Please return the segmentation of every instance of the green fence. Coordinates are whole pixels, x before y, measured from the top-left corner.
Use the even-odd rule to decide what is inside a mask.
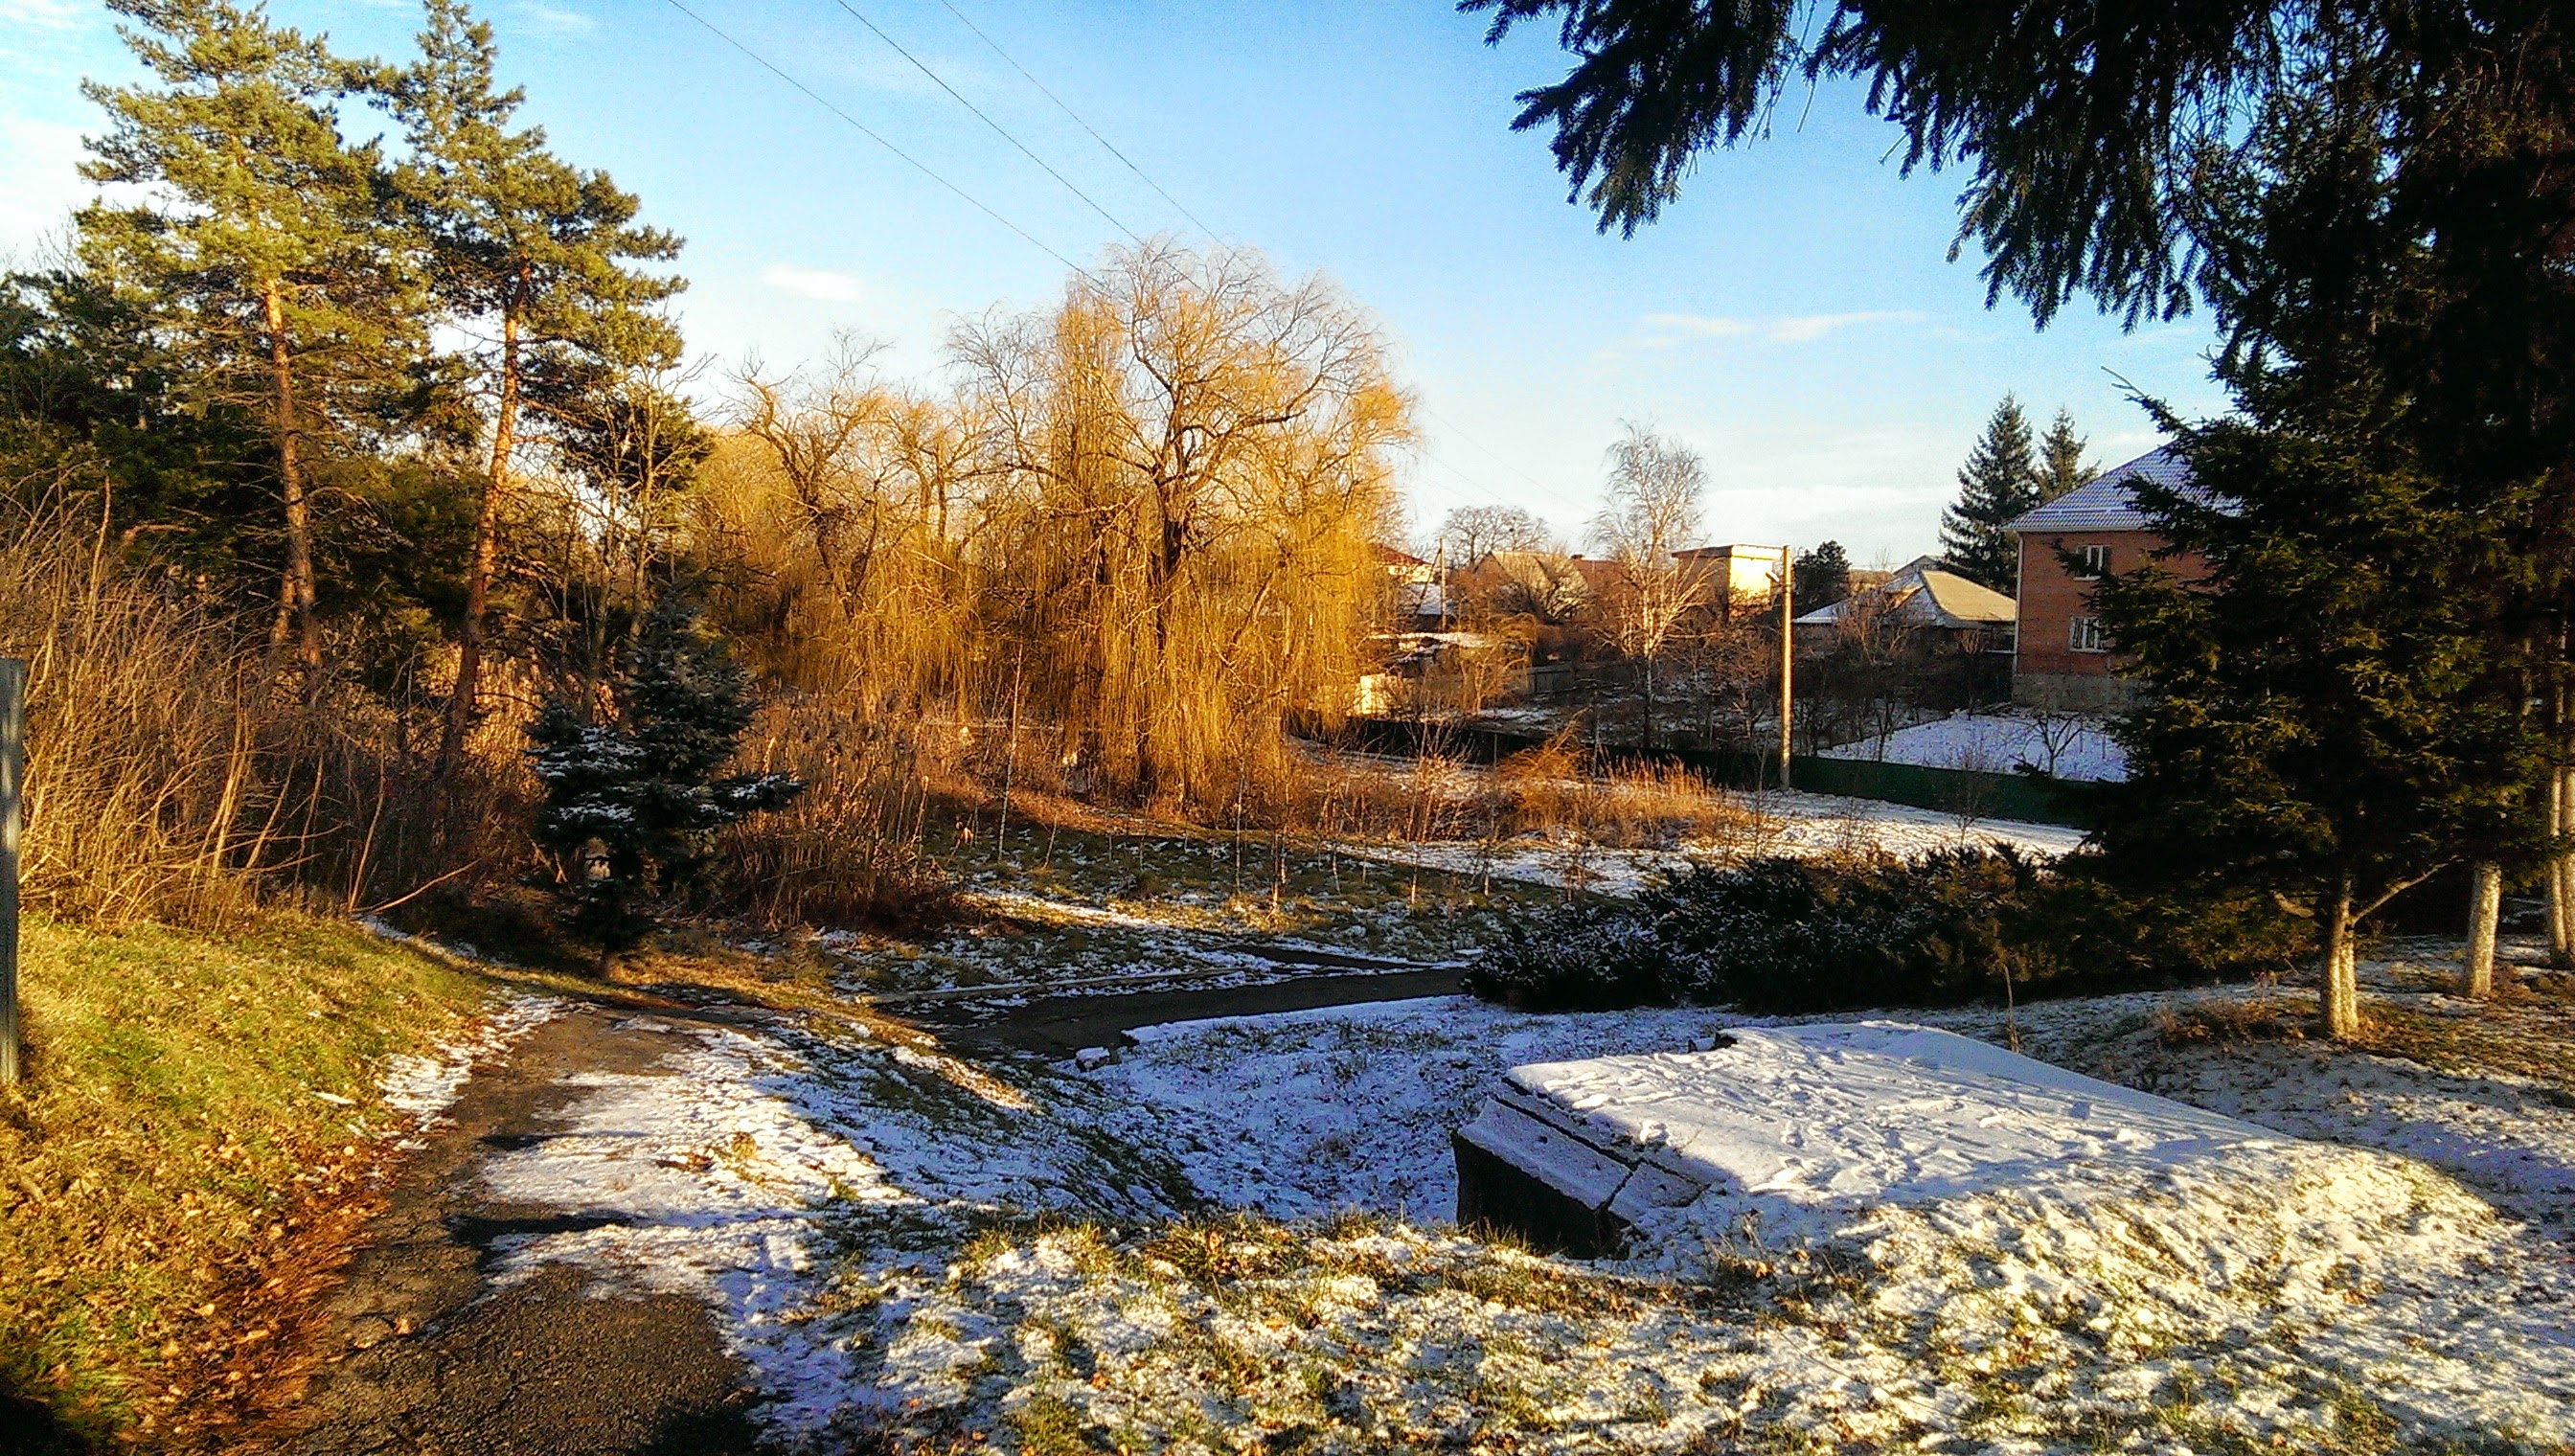
[[[2087,827],[2058,781],[2031,775],[1800,755],[1791,759],[1791,782],[1800,790],[1865,798],[1979,818],[2001,818]],[[1352,718],[1337,732],[1308,732],[1351,748],[1408,755],[1422,750],[1478,761],[1491,762],[1544,741],[1536,736],[1490,728],[1419,723],[1410,720]],[[1722,784],[1738,787],[1770,787],[1776,784],[1776,756],[1700,749],[1644,749],[1630,745],[1586,744],[1599,757],[1615,761],[1666,761],[1694,768]]]

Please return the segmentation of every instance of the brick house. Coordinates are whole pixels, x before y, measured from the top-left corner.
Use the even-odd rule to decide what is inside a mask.
[[[2140,477],[2167,486],[2188,486],[2188,466],[2166,447],[2138,457],[2007,524],[2018,540],[2017,631],[2013,671],[2013,700],[2034,707],[2078,711],[2123,711],[2135,702],[2134,686],[2114,674],[2120,658],[2110,651],[2091,601],[2091,584],[2105,575],[2133,571],[2167,543],[2149,528],[2129,486]],[[2162,565],[2186,581],[2197,574],[2196,558],[2166,558]],[[2072,571],[2058,554],[2061,550],[2079,558]]]

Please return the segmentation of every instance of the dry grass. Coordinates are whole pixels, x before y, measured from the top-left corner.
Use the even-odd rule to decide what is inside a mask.
[[[23,870],[27,903],[67,916],[106,921],[155,918],[204,923],[240,914],[252,901],[248,875],[288,852],[292,807],[265,759],[274,714],[231,624],[120,572],[109,542],[55,511],[14,516],[0,535],[0,653],[29,662],[29,711]]]
[[[763,771],[792,771],[807,787],[785,810],[755,816],[727,829],[717,842],[714,903],[772,924],[913,925],[935,923],[956,912],[953,890],[925,847],[936,794],[914,735],[887,731],[839,700],[805,699],[780,702],[765,711],[746,740],[744,758]]]
[[[1597,766],[1562,736],[1484,769],[1433,749],[1405,760],[1328,753],[1317,756],[1299,777],[1293,795],[1256,804],[1254,821],[1315,832],[1328,837],[1406,840],[1496,840],[1529,833],[1623,848],[1667,847],[1685,842],[1741,847],[1755,845],[1775,827],[1752,803],[1680,764],[1623,761]]]
[[[2262,1041],[2304,1041],[2314,1029],[2313,1008],[2274,998],[2207,997],[2176,1007],[2168,1005],[2158,1009],[2153,1022],[2158,1040],[2166,1046],[2206,1043],[2225,1045]]]

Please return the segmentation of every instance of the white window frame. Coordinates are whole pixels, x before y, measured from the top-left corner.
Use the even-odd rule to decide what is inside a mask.
[[[2068,642],[2070,652],[2081,654],[2105,654],[2108,650],[2099,617],[2075,617],[2069,619]]]
[[[2108,574],[2111,548],[2108,544],[2089,544],[2076,548],[2084,565],[2074,574],[2077,580],[2098,581]]]

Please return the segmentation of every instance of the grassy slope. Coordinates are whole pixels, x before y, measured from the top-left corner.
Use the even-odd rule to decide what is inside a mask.
[[[0,1097],[0,1398],[25,1397],[15,1410],[0,1404],[0,1443],[42,1403],[73,1433],[152,1430],[186,1399],[185,1375],[237,1339],[231,1318],[322,1207],[350,1204],[380,1152],[368,1139],[390,1122],[375,1088],[383,1060],[452,1026],[486,997],[489,986],[469,971],[345,923],[281,916],[227,936],[146,926],[109,934],[31,918],[23,930],[22,985],[31,1068],[25,1085]]]

